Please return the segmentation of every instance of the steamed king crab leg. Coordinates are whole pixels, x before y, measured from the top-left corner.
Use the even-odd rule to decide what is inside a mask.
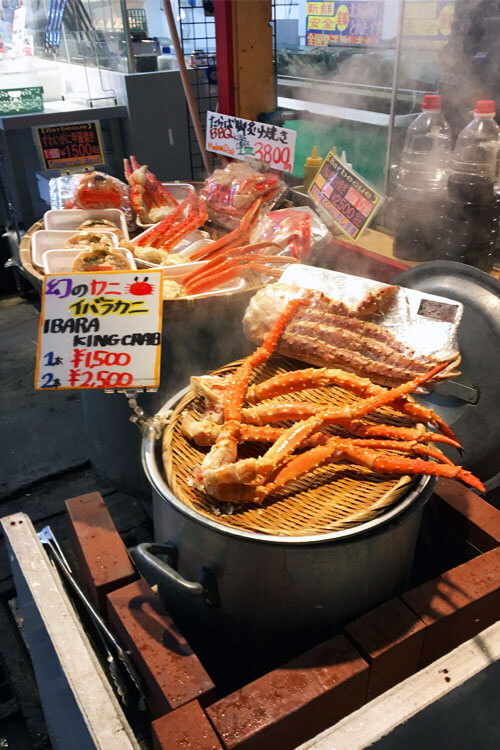
[[[320,386],[336,385],[363,397],[380,395],[387,392],[386,388],[374,384],[367,378],[363,378],[339,369],[321,368],[308,368],[278,375],[260,384],[249,388],[245,399],[250,403],[256,404],[261,401],[285,394]],[[405,396],[392,401],[391,407],[400,412],[416,418],[425,423],[431,423],[451,439],[456,440],[455,435],[443,419],[430,409],[419,404]]]
[[[461,467],[451,464],[433,463],[419,458],[382,454],[372,450],[368,447],[356,446],[342,439],[334,437],[327,442],[293,458],[277,473],[272,482],[253,488],[245,488],[240,501],[260,503],[272,493],[289,483],[325,464],[347,459],[353,463],[364,466],[378,473],[404,476],[419,474],[458,479],[480,491],[484,491],[484,484],[470,472]]]
[[[262,345],[254,352],[245,359],[233,376],[231,382],[226,391],[224,402],[224,417],[225,423],[214,444],[200,466],[195,469],[195,482],[198,487],[212,495],[216,488],[212,484],[210,478],[216,468],[234,462],[237,457],[238,436],[241,423],[241,412],[249,377],[253,368],[265,362],[273,353],[283,330],[299,306],[307,303],[307,297],[299,297],[290,301],[285,309],[271,329]]]
[[[215,469],[210,464],[206,469],[203,476],[203,485],[205,490],[218,499],[225,500],[218,487],[223,484],[262,482],[266,480],[272,472],[276,470],[281,462],[302,445],[309,436],[323,427],[329,419],[331,424],[337,419],[353,419],[367,414],[414,390],[420,385],[430,379],[447,366],[449,362],[443,362],[429,372],[419,376],[413,380],[355,404],[338,409],[324,408],[315,415],[286,429],[282,435],[262,457],[244,459]],[[233,497],[234,503],[239,501]]]
[[[385,387],[374,384],[370,380],[339,369],[325,368],[305,368],[307,369],[280,374],[248,389],[245,399],[250,403],[257,404],[263,400],[271,399],[277,396],[321,386],[336,385],[364,398],[389,392]],[[242,417],[244,422],[252,424],[261,425],[293,419],[303,419],[316,413],[324,407],[313,403],[283,402],[262,404],[244,410]],[[392,408],[425,424],[430,423],[450,439],[452,445],[459,446],[454,433],[439,415],[429,408],[417,403],[408,396],[403,396],[390,403]],[[191,386],[194,392],[203,396],[209,404],[211,415],[214,419],[219,411],[222,415],[221,398],[227,383],[226,379],[219,376],[201,376],[191,378]]]
[[[375,438],[380,438],[376,442],[380,443],[385,440],[396,445],[421,444],[439,442],[440,437],[444,443],[449,441],[438,433],[425,432],[416,428],[400,428],[387,425],[373,425],[357,420],[346,420],[345,424],[340,420],[335,423],[345,428],[354,435],[362,436],[360,440],[364,439],[367,444],[375,443]],[[213,445],[223,427],[209,420],[197,420],[188,412],[183,412],[181,424],[181,431],[184,436],[193,441],[196,445],[204,447]],[[286,428],[266,426],[259,426],[240,424],[240,442],[252,441],[273,443],[282,436]],[[312,447],[318,444],[322,444],[332,435],[318,432],[314,434],[304,442],[303,447]]]

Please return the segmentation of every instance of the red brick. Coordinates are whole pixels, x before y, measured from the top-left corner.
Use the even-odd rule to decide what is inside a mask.
[[[157,719],[152,723],[153,737],[153,750],[224,750],[211,725],[198,701],[193,701]]]
[[[433,503],[445,522],[454,528],[479,550],[483,552],[490,550],[500,545],[500,511],[457,481],[444,478],[440,478],[437,482],[433,499]]]
[[[155,716],[160,716],[193,700],[202,697],[205,703],[212,699],[214,688],[213,683],[195,654],[146,582],[141,579],[108,595],[108,610],[110,622],[119,637],[129,650],[136,666],[142,675],[149,691],[148,704]]]
[[[209,707],[206,712],[226,748],[242,750],[268,750],[272,748],[283,750],[294,748],[361,706],[366,700],[369,666],[343,635],[339,635],[233,693]]]
[[[498,620],[500,613],[500,546],[481,555],[402,595],[402,599],[422,620],[426,626],[420,666],[426,666]]]
[[[368,700],[370,700],[408,677],[419,669],[425,626],[418,616],[398,598],[394,598],[349,624],[344,630],[355,646],[370,664],[370,675],[368,691]]]
[[[66,509],[69,519],[70,537],[79,566],[89,594],[96,606],[104,613],[106,606],[106,594],[129,583],[138,577],[125,547],[101,496],[98,491],[66,500]]]

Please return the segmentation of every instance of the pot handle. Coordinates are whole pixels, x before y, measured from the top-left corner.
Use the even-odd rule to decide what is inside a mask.
[[[184,578],[175,568],[177,560],[177,548],[171,543],[141,543],[129,551],[139,568],[144,567],[157,576],[157,580],[167,579],[169,583],[185,594],[195,597],[202,597],[206,605],[212,607],[220,607],[220,601],[215,576],[208,568],[202,566],[199,582],[190,581]],[[159,559],[158,555],[166,556],[170,562]]]

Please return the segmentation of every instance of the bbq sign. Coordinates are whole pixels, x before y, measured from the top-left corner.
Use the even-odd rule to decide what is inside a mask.
[[[44,279],[35,379],[35,390],[86,389],[115,389],[156,388],[159,383],[162,311],[162,270],[136,271],[66,274],[48,274]]]
[[[65,169],[89,165],[95,166],[105,164],[99,124],[95,121],[67,125],[58,125],[50,127],[35,127],[44,170]]]
[[[208,111],[206,127],[206,149],[220,155],[241,160],[254,159],[265,162],[269,167],[282,171],[291,173],[293,169],[295,149],[296,131],[269,124],[246,120],[241,118]]]
[[[357,239],[366,228],[385,198],[378,193],[352,169],[346,167],[339,158],[330,151],[315,178],[309,190],[309,194],[324,208],[339,228],[352,239]]]

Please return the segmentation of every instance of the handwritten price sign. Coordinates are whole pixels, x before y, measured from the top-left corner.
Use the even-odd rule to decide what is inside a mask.
[[[208,111],[207,116],[206,139],[206,150],[240,160],[251,159],[256,159],[264,162],[274,169],[291,173],[293,169],[295,151],[296,131],[267,124],[246,120],[241,118]]]
[[[357,239],[366,228],[385,198],[352,169],[348,169],[331,150],[317,173],[308,193],[325,209],[340,229],[352,239]]]
[[[153,270],[146,273],[135,271],[120,271],[101,273],[59,274],[47,275],[44,280],[35,379],[35,390],[60,389],[113,389],[156,388],[159,382],[162,311],[162,270]]]

